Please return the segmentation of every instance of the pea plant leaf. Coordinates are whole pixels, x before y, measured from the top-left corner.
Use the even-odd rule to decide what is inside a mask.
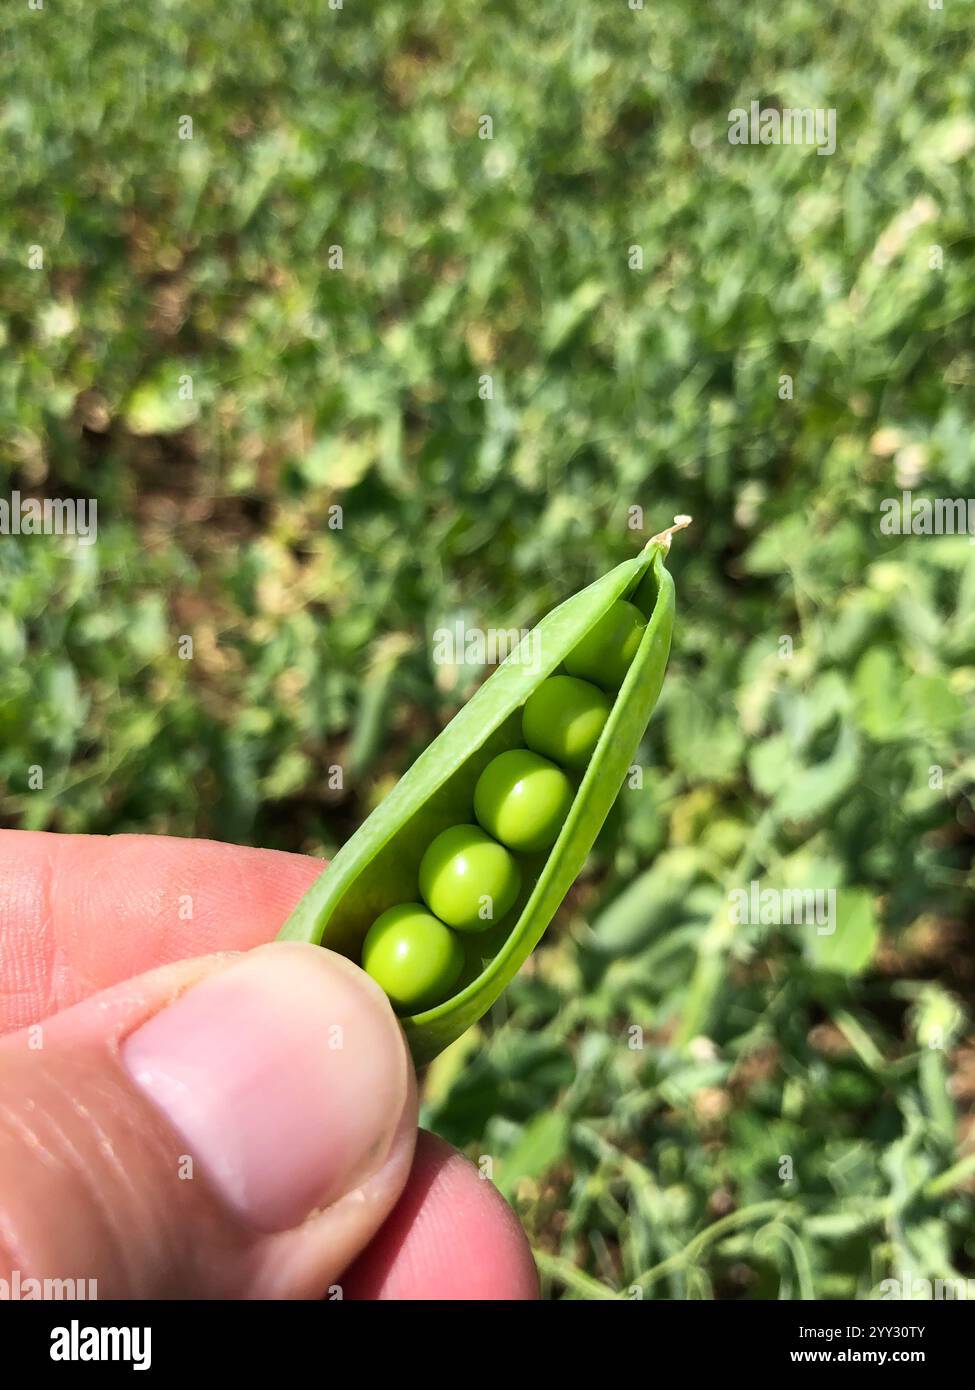
[[[496,1177],[497,1185],[502,1194],[511,1198],[521,1180],[541,1177],[567,1154],[569,1143],[569,1117],[562,1112],[550,1111],[536,1116],[527,1124],[498,1165],[500,1170]]]
[[[835,920],[822,926],[807,924],[801,927],[806,954],[813,965],[820,970],[846,976],[860,975],[867,969],[873,957],[879,937],[879,925],[871,894],[863,888],[838,889],[835,896],[836,910]]]

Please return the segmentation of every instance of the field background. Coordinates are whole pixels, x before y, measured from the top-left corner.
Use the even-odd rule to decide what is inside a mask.
[[[2,8],[0,442],[4,491],[98,499],[98,545],[0,540],[0,820],[9,827],[195,835],[319,854],[334,852],[484,675],[432,664],[431,633],[445,623],[521,628],[636,549],[680,511],[696,519],[671,552],[680,601],[671,671],[643,750],[645,788],[627,791],[573,896],[494,1016],[441,1058],[426,1077],[424,1121],[475,1157],[486,1155],[530,1234],[550,1297],[876,1298],[880,1280],[975,1276],[975,949],[972,912],[975,758],[975,550],[965,537],[883,536],[879,505],[905,488],[933,498],[974,494],[975,224],[972,4],[711,3],[630,10],[624,0],[499,3],[251,0],[123,5],[100,0]],[[729,145],[727,113],[748,103],[836,108],[838,151]],[[765,887],[839,888],[839,930],[731,925],[727,893],[756,879]],[[46,769],[43,791],[26,789],[33,764]]]

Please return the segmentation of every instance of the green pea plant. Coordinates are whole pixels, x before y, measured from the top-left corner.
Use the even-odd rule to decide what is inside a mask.
[[[547,615],[465,705],[336,856],[326,874],[309,889],[282,929],[281,938],[319,943],[359,961],[384,989],[400,1015],[417,1064],[429,1062],[484,1015],[527,959],[580,871],[614,802],[660,693],[670,649],[675,606],[674,583],[665,566],[673,533],[690,524],[690,517],[677,516],[674,525],[651,539],[638,556],[621,564]],[[519,659],[528,642],[536,643],[541,659],[530,663]]]

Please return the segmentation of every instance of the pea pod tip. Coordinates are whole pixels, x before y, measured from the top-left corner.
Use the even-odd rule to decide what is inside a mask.
[[[677,532],[687,528],[692,524],[693,518],[686,514],[678,514],[674,519],[673,524],[659,533],[650,538],[646,545],[645,550],[655,546],[661,547],[665,554],[669,552],[673,535]]]

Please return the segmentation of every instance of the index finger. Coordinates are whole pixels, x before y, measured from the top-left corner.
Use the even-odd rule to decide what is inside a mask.
[[[160,965],[221,950],[242,950],[271,940],[306,889],[324,868],[324,862],[278,851],[233,846],[217,842],[141,835],[88,836],[0,830],[0,1033],[22,1028],[109,986]]]

